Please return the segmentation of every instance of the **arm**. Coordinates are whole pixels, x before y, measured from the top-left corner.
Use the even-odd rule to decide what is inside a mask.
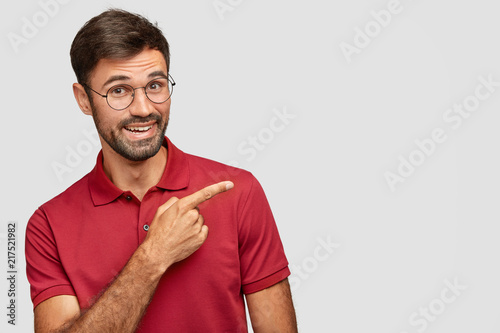
[[[203,217],[198,212],[197,205],[220,193],[232,188],[232,182],[222,182],[205,188],[193,194],[182,199],[172,198],[159,207],[149,229],[147,237],[131,257],[120,274],[96,302],[87,311],[81,312],[76,296],[57,296],[40,303],[35,309],[35,332],[40,333],[85,332],[134,332],[153,296],[160,279],[164,273],[171,265],[188,257],[200,247],[208,236],[208,228],[204,223]]]
[[[260,291],[246,295],[246,299],[253,329],[255,333],[280,332],[292,333],[297,332],[297,324],[288,279],[284,280],[270,287]]]
[[[139,247],[120,274],[110,286],[90,309],[81,313],[79,305],[76,297],[66,295],[53,297],[39,304],[35,309],[35,332],[93,332],[97,331],[134,332],[153,295],[162,273],[160,269],[147,265],[147,252]]]

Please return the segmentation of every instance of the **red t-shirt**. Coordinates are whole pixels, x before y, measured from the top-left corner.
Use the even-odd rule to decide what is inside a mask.
[[[121,270],[146,235],[148,227],[158,207],[172,197],[182,198],[218,181],[232,180],[236,187],[199,205],[200,210],[209,229],[208,238],[200,248],[186,259],[173,265],[162,278],[140,326],[139,332],[247,332],[243,295],[264,289],[286,278],[290,273],[279,234],[268,203],[261,186],[251,173],[206,159],[183,153],[165,137],[164,143],[168,152],[166,168],[159,183],[148,191],[141,202],[131,192],[118,189],[105,175],[102,165],[102,151],[98,156],[95,168],[64,192],[37,209],[29,221],[26,232],[27,277],[31,285],[31,295],[34,306],[55,295],[76,295],[82,309],[88,308]]]

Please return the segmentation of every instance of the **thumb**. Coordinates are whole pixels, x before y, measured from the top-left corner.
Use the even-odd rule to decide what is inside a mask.
[[[178,197],[172,197],[166,202],[160,206],[157,210],[156,215],[159,216],[161,215],[167,210],[180,199],[176,198]]]

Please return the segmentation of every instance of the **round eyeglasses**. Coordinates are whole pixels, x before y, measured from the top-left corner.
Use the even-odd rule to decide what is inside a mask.
[[[96,91],[86,84],[82,84],[95,93],[107,100],[107,104],[112,108],[119,111],[125,109],[131,105],[135,96],[135,90],[143,88],[147,98],[152,102],[156,104],[160,104],[166,102],[171,96],[173,92],[173,86],[176,84],[172,77],[168,73],[168,77],[159,77],[150,81],[143,87],[139,87],[135,88],[127,84],[118,84],[108,89],[108,90],[105,96]]]

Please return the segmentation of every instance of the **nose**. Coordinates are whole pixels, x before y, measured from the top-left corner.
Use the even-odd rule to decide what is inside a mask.
[[[153,104],[146,95],[144,88],[136,88],[134,92],[134,98],[131,105],[129,106],[129,110],[130,114],[142,117],[146,117],[155,111]]]

